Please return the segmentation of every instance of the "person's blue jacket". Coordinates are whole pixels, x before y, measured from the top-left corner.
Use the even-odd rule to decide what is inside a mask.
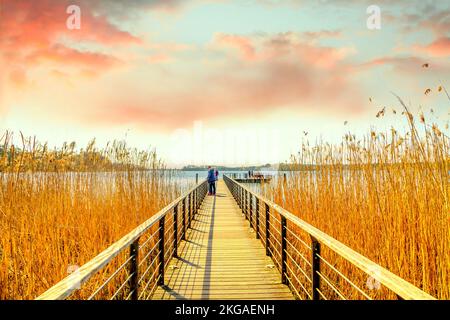
[[[208,172],[207,180],[209,183],[217,181],[216,180],[214,169],[209,169]]]

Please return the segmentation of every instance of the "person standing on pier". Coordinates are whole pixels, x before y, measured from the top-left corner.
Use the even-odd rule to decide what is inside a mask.
[[[216,193],[218,180],[219,174],[219,172],[216,168],[215,170],[215,185],[214,196]]]
[[[216,191],[216,185],[215,187],[216,178],[214,169],[209,166],[208,165],[208,170],[207,181],[209,185],[209,190],[208,195],[215,195]]]

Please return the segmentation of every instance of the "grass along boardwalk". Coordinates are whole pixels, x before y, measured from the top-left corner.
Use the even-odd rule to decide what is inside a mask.
[[[224,182],[220,179],[216,196],[207,196],[203,202],[187,234],[187,241],[181,242],[178,251],[178,257],[173,257],[166,272],[166,285],[158,287],[152,299],[280,299],[284,300],[293,299],[293,295],[287,286],[281,283],[281,276],[270,258],[266,256],[264,248],[260,241],[256,239],[255,234]]]

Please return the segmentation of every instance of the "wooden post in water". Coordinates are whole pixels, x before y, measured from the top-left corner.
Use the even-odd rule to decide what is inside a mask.
[[[199,176],[197,172],[196,174],[196,184],[198,184],[198,176]]]

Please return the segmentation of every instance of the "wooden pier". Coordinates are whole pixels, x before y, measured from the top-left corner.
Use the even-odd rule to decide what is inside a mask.
[[[154,299],[279,299],[285,300],[293,299],[293,295],[288,286],[281,284],[281,276],[270,258],[266,256],[264,248],[260,241],[255,238],[254,232],[250,227],[242,212],[223,181],[219,181],[216,196],[206,196],[186,237],[191,240],[181,243],[178,252],[178,257],[172,258],[166,273],[166,284],[158,288],[153,296]]]

